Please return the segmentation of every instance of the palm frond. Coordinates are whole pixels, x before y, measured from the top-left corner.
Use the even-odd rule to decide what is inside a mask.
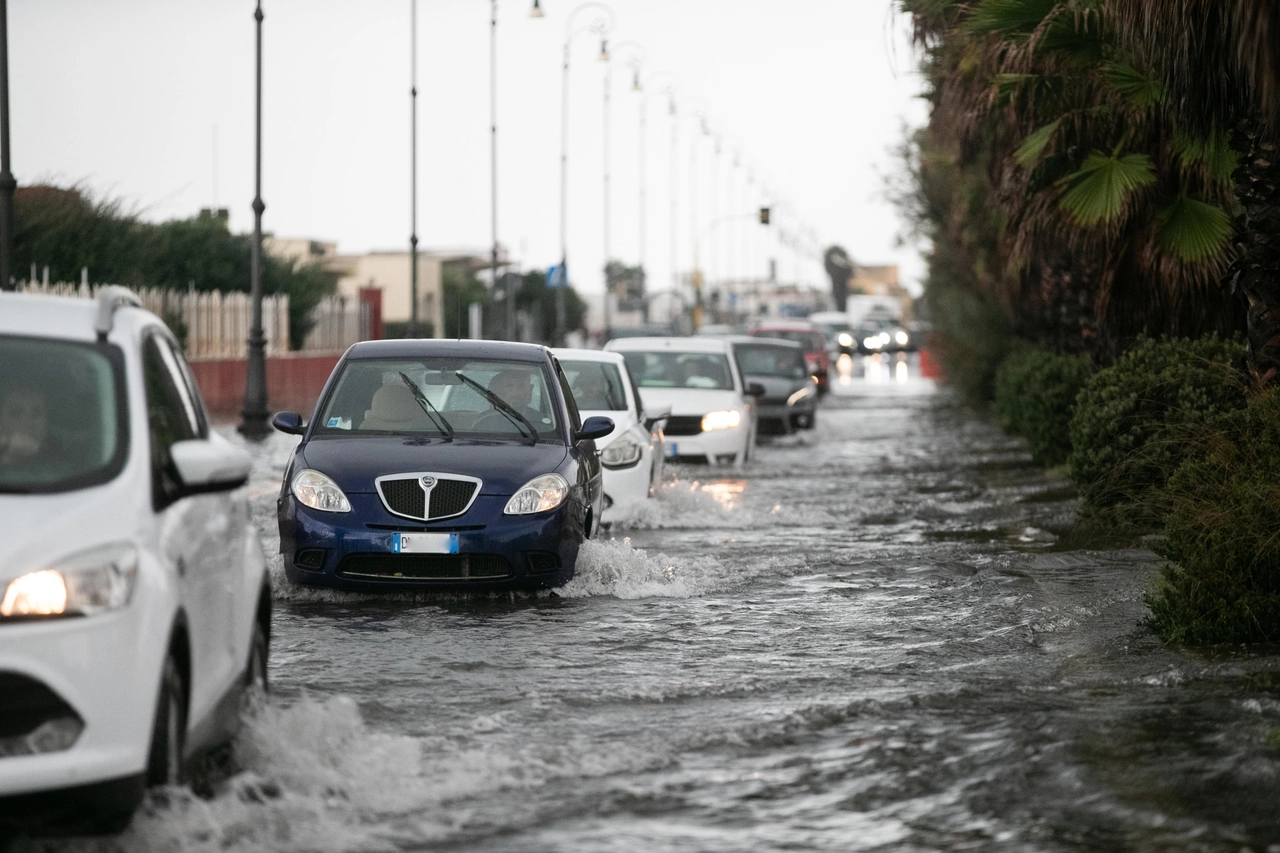
[[[1110,61],[1102,64],[1102,75],[1109,85],[1136,107],[1140,109],[1148,109],[1159,103],[1163,94],[1161,84],[1151,76],[1140,71],[1128,63],[1117,61]]]
[[[1185,262],[1197,262],[1224,255],[1229,247],[1233,229],[1231,219],[1226,212],[1219,207],[1183,194],[1159,211],[1159,242],[1162,249]]]
[[[1175,153],[1187,164],[1203,164],[1213,180],[1226,184],[1230,183],[1238,162],[1238,156],[1231,147],[1228,135],[1224,132],[1212,133],[1205,137],[1199,137],[1179,131],[1174,134],[1172,142]]]
[[[1037,163],[1065,117],[1060,117],[1039,128],[1028,135],[1022,144],[1014,153],[1014,159],[1020,166],[1030,167]]]
[[[1114,220],[1123,212],[1128,195],[1138,188],[1152,184],[1157,179],[1149,155],[1140,153],[1107,155],[1096,151],[1088,156],[1079,170],[1063,179],[1063,184],[1070,187],[1060,200],[1060,207],[1069,212],[1078,224],[1086,227]]]
[[[1029,37],[1058,4],[1058,0],[982,0],[962,27],[964,31],[976,35],[996,34],[1006,37]]]

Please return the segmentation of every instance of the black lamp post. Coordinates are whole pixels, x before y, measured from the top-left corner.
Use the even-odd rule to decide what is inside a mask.
[[[0,291],[14,288],[11,278],[13,242],[13,203],[16,181],[11,172],[10,163],[9,100],[7,38],[7,0],[0,0]]]
[[[248,340],[247,374],[246,387],[240,432],[250,438],[262,439],[269,433],[265,361],[265,341],[262,318],[262,216],[265,206],[261,196],[262,132],[262,23],[264,15],[259,0],[254,15],[256,26],[255,176],[255,196],[252,206],[255,218],[250,273],[251,325]]]

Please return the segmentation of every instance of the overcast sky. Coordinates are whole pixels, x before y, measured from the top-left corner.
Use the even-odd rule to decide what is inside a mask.
[[[885,197],[884,175],[897,168],[891,149],[926,116],[905,23],[886,0],[607,0],[618,21],[609,43],[643,45],[646,76],[663,69],[678,78],[677,257],[687,271],[692,253],[691,186],[695,186],[701,253],[709,277],[761,270],[776,256],[783,279],[797,275],[795,254],[776,243],[779,231],[740,221],[705,230],[713,215],[745,214],[764,201],[776,206],[781,231],[813,230],[818,246],[839,242],[862,264],[898,262],[911,283],[922,270],[914,249],[895,246],[899,220]],[[9,4],[12,162],[19,183],[80,183],[101,195],[122,199],[152,221],[187,216],[215,203],[230,208],[233,230],[251,230],[253,185],[253,3],[248,0],[22,0]],[[407,247],[409,228],[409,0],[264,0],[264,228],[281,236],[335,240],[343,252]],[[418,0],[419,236],[423,247],[487,247],[489,240],[489,0]],[[567,18],[578,0],[541,0],[547,17],[530,19],[531,0],[500,0],[498,33],[499,239],[527,267],[546,267],[559,257],[561,58]],[[599,39],[587,32],[573,43],[570,77],[569,258],[575,284],[587,290],[600,289],[604,239],[602,127],[605,64],[598,61]],[[611,255],[631,264],[639,260],[639,109],[626,49],[613,51]],[[646,257],[654,287],[670,282],[670,122],[661,78],[648,85],[648,203]],[[698,108],[723,140],[717,161],[713,138],[696,136]],[[815,258],[804,256],[797,273],[816,284],[822,274]],[[695,143],[698,181],[689,182]]]

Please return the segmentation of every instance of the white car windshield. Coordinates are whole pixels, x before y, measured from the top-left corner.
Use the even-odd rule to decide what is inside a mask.
[[[606,362],[561,360],[561,365],[580,410],[595,411],[627,411],[628,407],[621,374],[616,365]]]
[[[796,379],[804,379],[809,376],[803,354],[797,349],[781,346],[773,346],[765,344],[735,344],[734,348],[740,371],[745,375],[750,375]]]
[[[378,436],[387,434],[492,440],[560,441],[557,410],[543,367],[538,363],[450,358],[418,358],[414,359],[353,359],[346,363],[322,412],[316,435]]]
[[[127,447],[127,422],[120,354],[114,346],[0,335],[0,493],[22,493],[66,491],[106,482],[120,472]]]
[[[627,366],[641,388],[668,388],[677,387],[716,390],[732,390],[734,385],[727,357],[723,353],[710,352],[630,351],[622,353]]]

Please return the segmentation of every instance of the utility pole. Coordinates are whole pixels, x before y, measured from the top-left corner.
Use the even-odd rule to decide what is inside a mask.
[[[490,53],[491,77],[490,108],[491,128],[491,286],[495,291],[499,285],[498,272],[498,180],[496,111],[497,77],[496,43],[497,29],[497,0],[492,0],[491,7]],[[506,336],[508,340],[514,340],[514,293],[505,294],[504,300],[506,309]]]
[[[410,32],[411,50],[411,218],[410,257],[411,306],[408,337],[416,338],[420,335],[419,276],[417,253],[418,238],[416,226],[417,218],[417,185],[416,176],[417,146],[416,142],[417,130],[416,107],[417,90],[416,83],[416,35],[417,31],[416,16],[416,0],[411,0],[411,28]],[[439,335],[443,330],[435,330]]]
[[[248,342],[246,387],[240,432],[250,438],[261,439],[268,433],[268,420],[265,360],[265,341],[262,316],[262,215],[265,209],[261,191],[262,141],[262,23],[264,18],[261,0],[258,0],[254,15],[256,32],[255,153],[255,195],[252,205],[254,213],[254,232],[251,254],[250,280],[251,324]]]
[[[10,127],[7,36],[7,0],[0,0],[0,290],[9,290],[15,288],[12,281],[13,225],[13,209],[16,181],[11,171],[10,154]]]

